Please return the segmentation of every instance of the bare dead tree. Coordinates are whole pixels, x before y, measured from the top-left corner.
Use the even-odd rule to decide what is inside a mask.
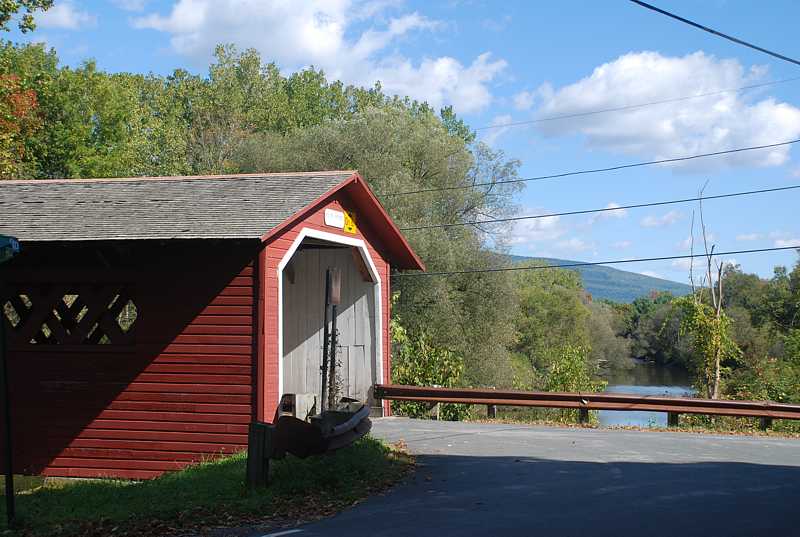
[[[690,260],[690,272],[689,276],[692,288],[693,298],[701,309],[704,291],[708,292],[709,300],[714,316],[714,326],[721,330],[723,311],[723,277],[724,262],[716,260],[714,256],[715,245],[710,243],[709,235],[704,219],[702,197],[708,182],[706,182],[700,190],[698,208],[703,245],[705,256],[705,273],[701,280],[699,293],[695,286],[693,271],[695,266]],[[709,391],[709,396],[713,399],[719,398],[721,383],[721,363],[723,351],[723,345],[720,339],[721,331],[712,336],[713,342],[713,359]],[[693,211],[692,218],[690,244],[691,255],[694,255],[694,238],[695,214]]]

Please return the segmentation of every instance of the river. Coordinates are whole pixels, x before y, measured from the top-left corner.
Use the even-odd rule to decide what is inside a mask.
[[[689,396],[694,395],[695,391],[691,384],[691,380],[687,372],[679,368],[665,367],[634,360],[634,366],[627,370],[612,370],[606,377],[608,384],[605,391],[612,393],[627,393],[640,395],[681,396]],[[604,410],[599,412],[599,422],[602,427],[619,426],[655,427],[667,427],[667,414],[658,412],[632,411],[610,411]]]

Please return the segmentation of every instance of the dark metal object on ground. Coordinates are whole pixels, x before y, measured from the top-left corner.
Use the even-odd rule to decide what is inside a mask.
[[[11,526],[15,516],[15,505],[13,471],[13,447],[8,375],[5,326],[6,320],[4,311],[0,311],[0,372],[2,376],[2,382],[0,382],[0,389],[2,389],[2,398],[4,409],[5,431],[5,448],[6,460],[5,485],[6,507],[8,525]],[[20,246],[16,238],[0,235],[0,264],[8,261],[20,252]]]
[[[777,403],[769,401],[718,400],[680,397],[647,396],[597,392],[566,393],[562,392],[543,392],[464,388],[443,388],[377,384],[374,391],[376,399],[417,401],[435,403],[452,403],[486,405],[578,409],[584,411],[597,410],[645,411],[666,412],[676,414],[701,414],[765,418],[767,425],[774,419],[800,419],[800,405]]]
[[[311,417],[306,421],[291,415],[281,413],[285,400],[293,395],[286,394],[279,405],[274,424],[255,422],[250,425],[247,468],[247,479],[248,489],[268,485],[269,459],[282,459],[289,453],[300,458],[324,454],[346,447],[367,434],[371,429],[372,424],[369,418],[369,406],[356,400],[343,398],[334,410],[327,410]]]

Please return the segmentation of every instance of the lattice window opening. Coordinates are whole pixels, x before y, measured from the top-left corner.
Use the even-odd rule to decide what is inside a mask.
[[[33,292],[37,305],[25,294],[14,294],[3,303],[3,312],[13,331],[18,333],[26,343],[37,345],[54,345],[61,344],[94,345],[123,344],[131,343],[130,334],[136,324],[139,314],[138,307],[125,289],[93,286],[83,286],[82,289],[65,288],[55,291]],[[42,309],[41,304],[54,304],[51,309]]]
[[[13,295],[3,303],[3,315],[13,329],[16,329],[20,324],[24,322],[33,306],[32,302],[28,296],[24,294]]]

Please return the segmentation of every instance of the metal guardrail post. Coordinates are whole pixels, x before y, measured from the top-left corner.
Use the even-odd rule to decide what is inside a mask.
[[[492,404],[488,405],[487,406],[487,417],[490,419],[495,419],[496,417],[497,406]]]
[[[680,414],[676,412],[668,412],[668,427],[678,427],[679,425],[679,418]]]
[[[582,408],[579,408],[579,423],[584,424],[588,424],[590,420],[589,413],[589,409],[584,407],[580,407]]]
[[[772,418],[770,417],[761,417],[760,420],[760,430],[765,431],[772,427]]]

